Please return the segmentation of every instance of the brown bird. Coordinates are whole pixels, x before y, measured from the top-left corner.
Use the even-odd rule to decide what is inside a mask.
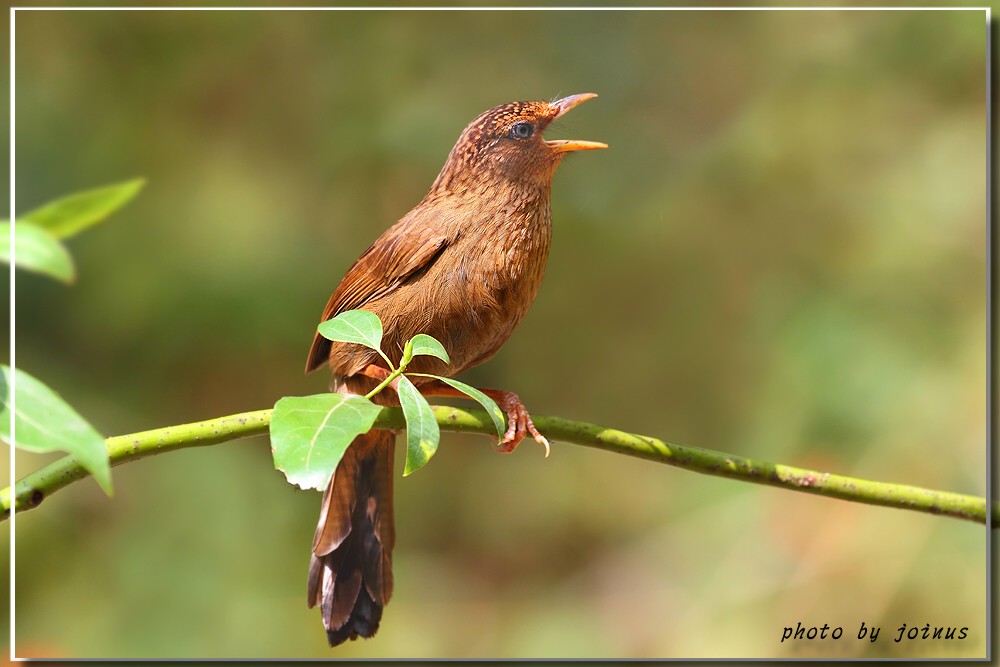
[[[542,139],[548,124],[596,94],[584,93],[551,102],[513,102],[483,112],[465,128],[425,198],[362,253],[335,290],[321,316],[324,321],[350,309],[366,309],[383,320],[383,350],[398,365],[405,341],[421,332],[440,340],[451,358],[450,365],[428,356],[416,357],[407,370],[452,377],[491,358],[508,339],[531,305],[541,284],[551,240],[550,192],[553,175],[562,158],[574,151],[606,148],[605,143]],[[308,586],[308,605],[319,605],[331,647],[350,639],[374,636],[392,591],[391,555],[395,539],[392,501],[394,433],[374,430],[355,439],[339,463],[325,493],[313,544]],[[316,333],[308,358],[306,373],[328,363],[333,373],[332,390],[365,395],[389,374],[377,352],[356,344],[333,343]],[[516,393],[484,389],[506,413],[508,426],[499,447],[509,453],[528,434],[548,449],[548,443],[535,427]],[[461,395],[439,381],[414,377],[414,382],[425,397]],[[390,391],[375,396],[383,404],[398,404]]]

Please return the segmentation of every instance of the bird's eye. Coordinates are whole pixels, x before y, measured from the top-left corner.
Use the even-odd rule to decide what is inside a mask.
[[[529,138],[533,135],[534,129],[533,125],[528,122],[519,122],[512,127],[510,134],[512,138],[523,139]]]

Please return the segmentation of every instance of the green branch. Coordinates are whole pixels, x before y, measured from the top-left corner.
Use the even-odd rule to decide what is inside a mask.
[[[857,502],[947,516],[986,524],[989,513],[984,498],[903,485],[859,479],[755,460],[700,448],[680,445],[591,424],[552,417],[533,417],[534,424],[550,439],[596,448],[675,466],[696,472]],[[170,427],[110,438],[106,441],[111,463],[115,465],[173,450],[217,444],[231,440],[268,433],[272,410],[261,410],[201,422]],[[16,512],[37,507],[48,495],[89,474],[71,457],[65,457],[22,478],[13,486]],[[495,426],[485,411],[436,406],[434,413],[441,429],[495,435]],[[375,423],[376,428],[400,429],[406,425],[400,408],[383,408]],[[9,487],[0,492],[0,505],[4,520],[10,513],[11,491]],[[993,528],[1000,527],[1000,504],[993,503],[991,523]]]

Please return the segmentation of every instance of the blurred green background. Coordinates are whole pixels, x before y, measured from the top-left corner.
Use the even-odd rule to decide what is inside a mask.
[[[137,201],[107,223],[69,242],[81,274],[72,289],[25,273],[17,275],[17,365],[49,383],[108,436],[270,406],[278,397],[323,391],[328,378],[300,374],[311,336],[327,297],[358,253],[423,196],[465,123],[496,103],[593,91],[601,97],[568,115],[548,136],[606,141],[612,149],[566,159],[553,192],[554,242],[545,283],[528,319],[494,360],[464,377],[475,384],[516,390],[534,413],[574,418],[737,454],[850,475],[983,495],[986,482],[986,120],[984,15],[980,12],[18,12],[16,19],[16,201],[21,212],[62,194],[144,175],[149,183]],[[982,657],[985,653],[987,530],[977,525],[710,478],[604,452],[557,444],[548,460],[528,441],[513,456],[497,456],[483,437],[446,434],[433,464],[396,484],[396,591],[376,638],[329,650],[316,611],[305,608],[305,577],[320,495],[293,489],[272,468],[266,438],[171,454],[114,469],[116,496],[108,500],[91,479],[72,485],[17,521],[16,629],[19,655],[54,657]],[[900,624],[969,627],[965,641],[892,642]],[[841,641],[779,643],[782,629],[796,624],[844,626]],[[860,622],[883,627],[877,644],[855,639]],[[18,454],[19,475],[44,459]]]

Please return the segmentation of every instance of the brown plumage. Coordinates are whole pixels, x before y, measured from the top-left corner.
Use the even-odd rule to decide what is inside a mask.
[[[607,147],[591,141],[545,141],[541,134],[554,119],[596,95],[587,93],[549,102],[513,102],[484,112],[465,128],[426,197],[361,255],[333,293],[322,315],[324,321],[346,310],[361,308],[379,315],[384,327],[383,350],[397,364],[405,341],[421,332],[441,340],[451,359],[450,365],[428,356],[416,357],[407,370],[452,376],[490,359],[510,336],[533,302],[541,283],[551,238],[550,189],[555,169],[568,152]],[[392,471],[394,434],[374,431],[357,438],[348,448],[327,488],[314,541],[309,580],[309,606],[320,605],[330,645],[374,634],[392,591],[391,553],[395,539],[392,508]],[[328,362],[333,374],[332,389],[357,395],[369,392],[388,371],[378,353],[356,344],[333,343],[316,333],[305,369],[309,372]],[[528,433],[547,447],[515,393],[486,390],[508,414],[508,428],[500,447],[511,452]],[[424,395],[453,395],[453,391],[443,383],[412,378]],[[388,404],[395,402],[391,391],[375,397]]]

